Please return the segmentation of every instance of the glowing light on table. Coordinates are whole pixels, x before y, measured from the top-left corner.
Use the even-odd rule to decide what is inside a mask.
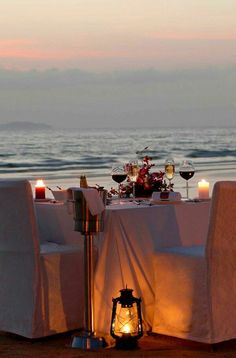
[[[198,183],[198,193],[199,199],[208,199],[209,197],[209,182],[208,182],[204,179],[203,179],[199,182]]]
[[[35,187],[35,199],[45,199],[45,189],[46,187],[42,179],[38,179],[40,180],[37,180]]]

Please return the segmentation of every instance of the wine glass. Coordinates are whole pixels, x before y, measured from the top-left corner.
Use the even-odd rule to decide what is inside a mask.
[[[165,165],[165,174],[166,178],[169,180],[169,184],[168,186],[170,192],[171,190],[171,180],[173,179],[175,172],[175,164],[174,159],[170,158],[168,158],[167,160],[166,158]]]
[[[119,201],[120,203],[121,195],[120,189],[120,185],[127,177],[127,171],[125,165],[121,164],[117,164],[113,166],[112,169],[111,173],[112,179],[113,180],[117,183],[118,183],[118,193]]]
[[[193,165],[192,161],[188,160],[184,160],[181,164],[179,169],[179,173],[182,178],[186,180],[186,194],[187,200],[189,197],[189,191],[188,180],[192,178],[194,176],[195,170],[194,166]]]
[[[132,187],[133,193],[132,191],[133,199],[134,201],[135,199],[135,184],[137,180],[139,173],[139,167],[138,162],[139,161],[135,160],[130,162],[129,163],[127,166],[128,169],[127,172],[129,178],[132,183]]]

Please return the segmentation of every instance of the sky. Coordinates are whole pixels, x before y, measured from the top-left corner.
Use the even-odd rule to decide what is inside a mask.
[[[65,122],[68,127],[93,126],[94,121],[100,126],[106,126],[183,125],[189,124],[210,125],[233,125],[236,117],[235,99],[236,87],[236,0],[57,0],[42,0],[38,2],[31,0],[1,0],[0,23],[0,122],[31,120],[40,121],[63,127]]]

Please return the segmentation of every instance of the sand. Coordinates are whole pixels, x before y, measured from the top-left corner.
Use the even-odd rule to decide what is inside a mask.
[[[220,343],[213,346],[160,335],[153,334],[143,337],[139,340],[139,349],[129,351],[117,350],[113,347],[110,347],[95,351],[84,351],[79,349],[71,348],[71,342],[72,332],[35,340],[29,340],[15,335],[4,333],[0,333],[0,358],[11,358],[15,357],[24,358],[39,358],[43,357],[48,358],[74,358],[78,357],[107,358],[125,357],[129,358],[154,357],[163,358],[161,357],[176,358],[182,357],[189,358],[206,358],[219,358],[221,357],[236,358],[236,340]]]

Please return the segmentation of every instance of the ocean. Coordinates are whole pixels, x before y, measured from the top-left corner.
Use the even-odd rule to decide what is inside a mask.
[[[113,164],[121,162],[125,163],[137,158],[141,159],[144,155],[149,155],[155,165],[153,171],[164,170],[164,161],[170,157],[174,158],[176,165],[176,174],[173,180],[175,190],[183,192],[185,187],[185,182],[178,174],[179,163],[184,159],[191,159],[195,167],[195,175],[189,182],[191,196],[196,196],[197,182],[203,178],[209,181],[211,190],[217,180],[236,180],[236,128],[201,128],[197,129],[177,128],[156,128],[154,129],[109,129],[87,130],[57,130],[50,129],[46,131],[15,131],[1,130],[0,135],[0,178],[28,178],[33,185],[36,179],[43,178],[48,186],[54,189],[58,186],[65,188],[71,186],[79,185],[80,175],[86,175],[89,185],[99,184],[108,189],[117,185],[111,178],[111,169]],[[141,152],[138,156],[135,152]],[[149,148],[142,152],[145,147]]]

